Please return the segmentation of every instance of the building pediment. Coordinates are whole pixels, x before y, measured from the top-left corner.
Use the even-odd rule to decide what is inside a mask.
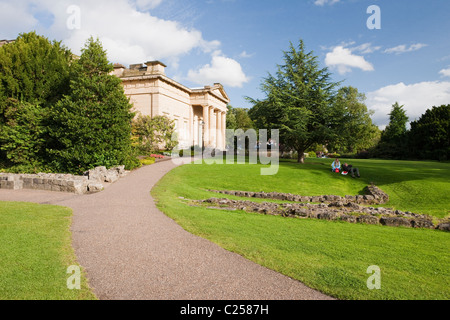
[[[224,99],[228,101],[230,100],[224,89],[222,85],[217,83],[218,84],[215,84],[212,90],[212,91],[215,95]]]

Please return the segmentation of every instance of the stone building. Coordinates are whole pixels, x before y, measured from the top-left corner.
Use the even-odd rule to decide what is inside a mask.
[[[0,47],[4,46],[3,45],[11,43],[15,41],[16,40],[0,40]]]
[[[201,146],[204,138],[204,146],[225,150],[225,137],[227,105],[230,101],[222,85],[218,83],[212,85],[194,89],[188,88],[169,78],[165,74],[166,65],[158,61],[152,61],[144,64],[135,64],[127,68],[120,64],[114,64],[114,74],[122,80],[125,92],[134,106],[134,111],[143,115],[156,116],[166,116],[175,121],[175,128],[178,134],[180,146],[189,147],[194,145]]]

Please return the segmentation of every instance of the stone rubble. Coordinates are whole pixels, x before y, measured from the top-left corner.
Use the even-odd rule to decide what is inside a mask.
[[[270,192],[271,193],[261,192],[233,191],[227,190],[209,190],[207,191],[218,193],[235,196],[242,197],[268,199],[298,202],[311,202],[315,203],[332,201],[338,204],[342,202],[342,206],[348,203],[367,204],[382,204],[389,201],[389,196],[379,188],[373,184],[367,187],[367,195],[358,195],[354,196],[348,195],[342,197],[334,195],[312,196],[302,196],[288,193]]]
[[[126,171],[124,166],[119,166],[107,170],[106,167],[97,167],[84,173],[83,176],[68,174],[40,173],[36,174],[22,174],[0,173],[0,189],[20,190],[21,189],[42,190],[82,194],[99,192],[104,189],[104,183],[113,183],[130,172]]]
[[[333,195],[315,196],[301,196],[292,194],[272,192],[271,193],[221,190],[208,190],[213,192],[241,197],[287,201],[291,201],[293,203],[284,203],[264,202],[260,203],[247,200],[233,200],[225,198],[212,198],[205,200],[195,201],[201,204],[206,204],[210,209],[233,210],[240,210],[270,215],[278,215],[286,217],[309,218],[327,220],[338,220],[353,223],[358,223],[387,226],[436,229],[446,231],[450,231],[450,221],[446,220],[441,220],[435,225],[431,216],[400,211],[391,208],[377,207],[371,207],[366,205],[382,204],[389,201],[389,196],[376,186],[372,185],[365,190],[370,194],[366,195],[348,196],[342,197]]]

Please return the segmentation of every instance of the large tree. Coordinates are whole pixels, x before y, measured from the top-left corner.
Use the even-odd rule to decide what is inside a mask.
[[[249,129],[254,129],[254,124],[248,113],[248,109],[240,108],[235,108],[230,105],[227,105],[228,110],[226,118],[226,129],[230,129],[226,133],[226,144],[228,148],[232,147],[236,148],[239,141],[244,137],[246,146],[246,148],[253,147],[255,146],[249,146],[249,139],[246,134]]]
[[[33,32],[21,34],[14,42],[0,47],[0,160],[16,166],[21,166],[21,170],[39,170],[39,166],[47,160],[46,150],[48,138],[48,110],[50,106],[60,99],[64,93],[68,92],[70,64],[73,56],[69,50],[56,41],[51,42],[46,38]]]
[[[74,71],[71,80],[69,94],[51,108],[51,116],[53,120],[50,133],[52,146],[50,152],[53,156],[53,164],[57,170],[66,172],[79,173],[98,165],[110,166],[123,164],[127,164],[128,158],[131,152],[131,124],[134,114],[130,111],[132,106],[125,94],[119,78],[110,74],[113,70],[113,65],[108,62],[106,54],[99,40],[95,40],[91,37],[87,42],[80,58],[73,66]]]
[[[422,159],[445,160],[450,160],[450,105],[443,105],[429,109],[421,116],[419,120],[411,122],[411,128],[408,137],[411,156]]]
[[[368,149],[376,144],[381,133],[378,127],[374,125],[371,118],[373,111],[369,111],[364,102],[366,98],[364,94],[359,92],[356,88],[349,86],[339,88],[334,104],[334,111],[335,126],[336,130],[334,139],[331,140],[328,145],[329,149],[341,152],[348,152],[353,153]]]
[[[332,138],[333,134],[332,108],[335,89],[339,84],[331,81],[331,75],[326,68],[320,69],[317,57],[311,52],[306,52],[304,43],[301,39],[297,48],[291,43],[289,50],[284,52],[284,64],[279,65],[275,75],[269,74],[262,82],[261,89],[266,95],[265,100],[256,100],[248,98],[254,105],[249,114],[259,129],[280,129],[280,144],[298,152],[298,162],[304,163],[304,152],[315,143],[323,143]]]
[[[376,147],[374,156],[384,158],[406,158],[408,153],[406,144],[407,142],[407,124],[409,119],[403,106],[396,102],[392,107],[389,117],[390,120],[388,125],[382,133],[380,141]]]

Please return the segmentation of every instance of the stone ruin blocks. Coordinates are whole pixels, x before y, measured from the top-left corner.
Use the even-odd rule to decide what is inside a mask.
[[[82,194],[102,191],[104,189],[103,182],[110,183],[116,182],[120,178],[126,175],[129,171],[126,171],[124,166],[119,166],[108,170],[104,167],[100,167],[87,171],[84,176],[80,176],[68,174],[38,173],[39,174],[10,174],[0,173],[0,189],[21,190],[19,189],[42,190],[60,192],[65,192],[78,194]]]

